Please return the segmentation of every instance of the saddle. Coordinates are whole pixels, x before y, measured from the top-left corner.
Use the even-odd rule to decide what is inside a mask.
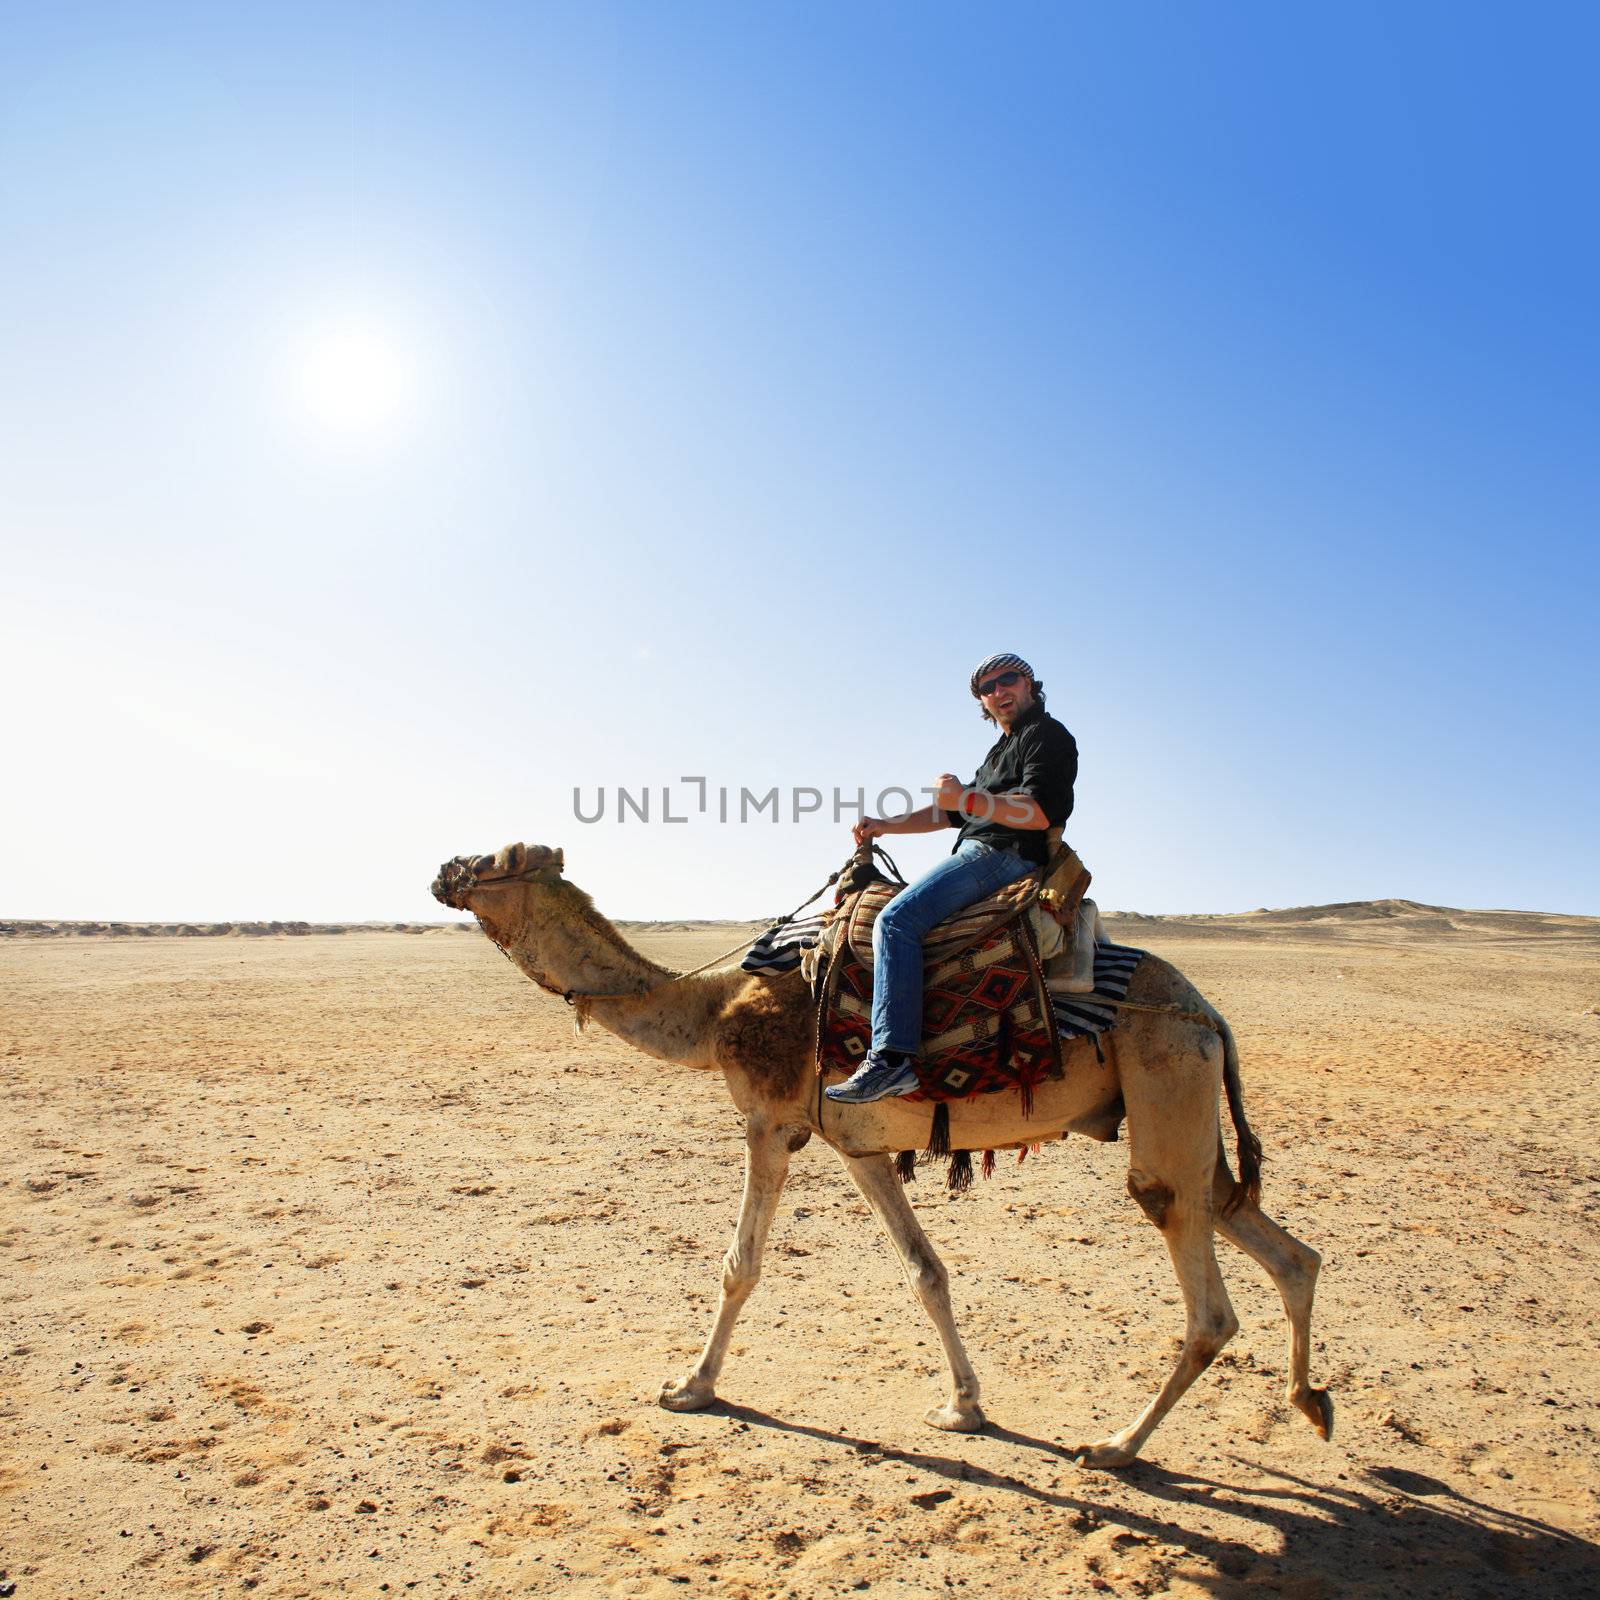
[[[1014,918],[1031,904],[1039,884],[1038,874],[1030,874],[990,896],[952,914],[929,932],[923,943],[925,964],[933,965],[960,954],[967,946],[982,941],[985,935]],[[854,953],[870,973],[875,963],[871,937],[878,915],[899,892],[902,885],[880,880],[855,895],[847,917],[842,917],[843,931]]]
[[[922,1042],[916,1065],[919,1088],[906,1098],[933,1102],[935,1111],[926,1154],[949,1159],[947,1185],[958,1192],[972,1182],[972,1152],[950,1148],[949,1101],[1014,1088],[1028,1116],[1039,1083],[1064,1076],[1064,1040],[1094,1039],[1115,1019],[1111,1011],[1085,1028],[1068,996],[1096,989],[1096,945],[1111,953],[1094,902],[1082,897],[1089,876],[1074,854],[1054,851],[1048,865],[936,924],[924,940],[924,992]],[[873,977],[872,931],[878,915],[905,885],[885,879],[872,863],[870,846],[863,846],[840,873],[838,899],[798,961],[817,998],[815,1056],[819,1070],[818,1115],[822,1116],[822,1086],[830,1076],[851,1074],[870,1048]],[[915,1175],[916,1151],[900,1151],[895,1170],[906,1183]],[[1063,882],[1067,891],[1044,904],[1042,890]],[[994,1151],[982,1152],[985,1176],[993,1170]]]
[[[1039,1082],[1062,1076],[1060,1043],[1047,980],[1046,963],[1029,909],[1040,880],[1032,874],[941,922],[925,939],[922,1043],[917,1062],[919,1088],[912,1097],[939,1102],[1008,1089],[1019,1090],[1026,1112]],[[873,977],[872,929],[877,917],[902,886],[880,880],[846,896],[836,908],[820,940],[818,955],[826,964],[817,1013],[816,1059],[823,1074],[852,1072],[870,1048]]]
[[[932,965],[951,959],[1020,913],[1027,917],[1049,990],[1062,995],[1091,993],[1095,986],[1095,948],[1108,942],[1096,903],[1084,895],[1092,877],[1074,850],[1061,844],[1061,830],[1055,827],[1046,835],[1051,848],[1046,866],[936,924],[924,941],[924,959],[930,976]],[[814,993],[840,942],[845,941],[870,978],[874,965],[872,933],[877,916],[904,885],[887,879],[873,864],[869,846],[855,854],[840,873],[836,907],[823,914],[821,930],[802,956],[802,969]]]

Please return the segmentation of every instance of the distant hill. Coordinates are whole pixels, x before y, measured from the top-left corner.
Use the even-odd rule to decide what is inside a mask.
[[[1151,915],[1133,912],[1102,913],[1113,936],[1136,942],[1141,929],[1146,937],[1155,926],[1176,936],[1258,936],[1279,939],[1345,939],[1365,941],[1403,942],[1407,939],[1463,938],[1508,941],[1559,939],[1600,944],[1600,919],[1555,913],[1506,910],[1470,910],[1429,905],[1404,899],[1384,899],[1223,914]]]

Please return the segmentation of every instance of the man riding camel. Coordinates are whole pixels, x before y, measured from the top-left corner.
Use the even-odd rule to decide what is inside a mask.
[[[857,844],[882,835],[931,832],[948,826],[961,829],[951,857],[899,893],[879,915],[873,929],[874,971],[871,1050],[849,1079],[825,1090],[830,1100],[859,1103],[915,1092],[920,1084],[913,1063],[921,1042],[923,998],[923,939],[940,921],[1047,864],[1047,829],[1062,826],[1073,810],[1078,754],[1073,734],[1044,710],[1044,687],[1022,657],[1004,652],[985,659],[972,674],[970,686],[986,720],[997,723],[1003,732],[968,787],[951,774],[940,775],[932,805],[895,819],[864,818],[853,828]]]

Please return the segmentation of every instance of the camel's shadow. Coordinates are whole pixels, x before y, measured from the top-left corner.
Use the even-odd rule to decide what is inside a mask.
[[[1478,1596],[1494,1600],[1513,1594],[1548,1596],[1600,1594],[1600,1545],[1541,1521],[1480,1502],[1425,1474],[1399,1467],[1368,1467],[1351,1487],[1318,1485],[1240,1457],[1232,1459],[1273,1486],[1232,1484],[1181,1473],[1142,1461],[1110,1477],[1124,1491],[1116,1498],[1068,1493],[1053,1472],[1045,1485],[980,1463],[985,1440],[1033,1450],[1059,1467],[1074,1467],[1065,1447],[994,1425],[971,1438],[974,1460],[908,1450],[824,1428],[786,1421],[749,1407],[719,1403],[718,1411],[732,1419],[829,1443],[856,1454],[901,1463],[938,1477],[1004,1491],[1077,1515],[1079,1528],[1113,1525],[1181,1547],[1207,1563],[1209,1571],[1184,1575],[1219,1596],[1236,1597],[1268,1587],[1326,1596],[1407,1594],[1408,1600]],[[1199,1529],[1196,1518],[1163,1515],[1162,1504],[1246,1519],[1275,1534],[1273,1553]]]

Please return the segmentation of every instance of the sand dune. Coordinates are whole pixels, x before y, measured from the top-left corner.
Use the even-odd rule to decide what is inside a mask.
[[[1242,1331],[1127,1474],[1086,1473],[1065,1451],[1135,1413],[1168,1366],[1182,1319],[1162,1243],[1124,1193],[1127,1147],[1060,1143],[953,1198],[924,1178],[911,1192],[944,1259],[994,1426],[971,1439],[929,1432],[917,1419],[936,1393],[938,1348],[855,1192],[817,1141],[801,1153],[713,1412],[673,1416],[652,1404],[657,1386],[691,1362],[708,1324],[739,1189],[740,1123],[718,1080],[647,1061],[598,1031],[574,1038],[569,1011],[518,976],[484,938],[359,931],[230,937],[15,936],[0,943],[0,1231],[8,1334],[0,1349],[0,1578],[19,1598],[136,1593],[837,1596],[1153,1594],[1190,1597],[1588,1596],[1600,1590],[1600,1451],[1592,1393],[1600,1359],[1600,1018],[1600,923],[1382,902],[1225,918],[1117,919],[1116,933],[1178,962],[1227,1013],[1240,1037],[1248,1107],[1266,1146],[1269,1207],[1325,1255],[1312,1368],[1340,1405],[1335,1442],[1325,1446],[1282,1404],[1282,1315],[1265,1280],[1237,1253],[1221,1257]],[[635,932],[640,947],[681,968],[717,953],[739,930],[681,922]]]

